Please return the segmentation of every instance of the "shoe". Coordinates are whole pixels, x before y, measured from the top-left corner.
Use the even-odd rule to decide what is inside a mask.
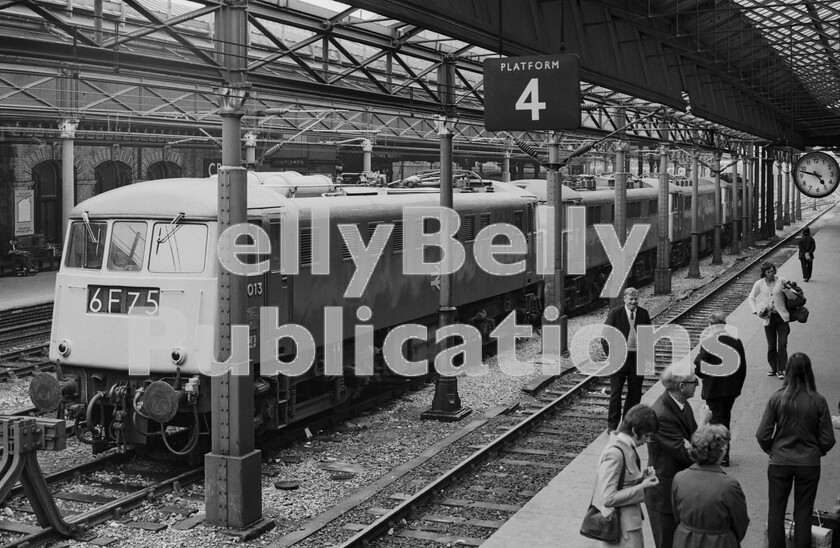
[[[776,376],[777,374],[777,372],[772,369],[767,371],[767,376]]]
[[[779,371],[777,375],[779,379],[784,379],[785,377],[785,373],[783,371]]]
[[[806,278],[808,279],[804,279],[804,282],[809,282],[810,280],[810,278]]]

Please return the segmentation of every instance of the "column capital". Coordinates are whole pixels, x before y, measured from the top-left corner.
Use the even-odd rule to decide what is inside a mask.
[[[60,134],[60,138],[65,139],[75,139],[75,133],[77,129],[79,124],[79,120],[77,119],[67,118],[69,119],[62,119],[59,123]]]

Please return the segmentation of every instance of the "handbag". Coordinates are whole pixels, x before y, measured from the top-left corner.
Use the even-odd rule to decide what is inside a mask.
[[[588,538],[602,541],[611,544],[617,544],[621,539],[620,509],[616,508],[608,516],[604,516],[598,508],[593,504],[596,485],[580,530],[581,535]],[[621,470],[618,485],[618,491],[623,488],[625,476],[625,463],[623,450],[618,448],[621,454]]]

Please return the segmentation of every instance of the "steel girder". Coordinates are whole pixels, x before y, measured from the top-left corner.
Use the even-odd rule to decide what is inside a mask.
[[[35,136],[57,130],[58,119],[74,116],[82,121],[78,136],[93,139],[122,132],[122,138],[174,143],[186,139],[212,141],[222,133],[215,89],[224,84],[224,71],[216,60],[213,19],[219,2],[197,2],[192,10],[179,13],[155,13],[138,0],[108,2],[101,21],[93,18],[92,0],[21,1],[0,3],[0,62],[0,125],[12,135]],[[339,14],[290,0],[279,7],[275,2],[252,0],[247,5],[251,29],[247,77],[252,90],[243,129],[257,132],[267,147],[303,136],[323,140],[319,132],[337,140],[362,134],[381,142],[426,141],[437,137],[436,117],[443,113],[436,73],[445,58],[453,58],[456,66],[456,142],[469,143],[479,149],[510,149],[510,136],[539,144],[547,138],[544,134],[486,132],[483,128],[483,83],[480,59],[491,52],[401,21],[366,21],[353,16],[353,8]],[[583,83],[584,113],[580,130],[561,134],[561,145],[571,148],[629,126],[618,138],[654,143],[665,140],[732,150],[755,137],[663,106],[652,117],[649,103],[597,85]]]

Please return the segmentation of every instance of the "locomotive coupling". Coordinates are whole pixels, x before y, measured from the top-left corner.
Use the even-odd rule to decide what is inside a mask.
[[[144,389],[138,390],[139,398],[135,398],[134,406],[136,411],[142,416],[157,422],[164,424],[169,423],[177,414],[182,392],[176,391],[169,383],[158,380],[151,383]]]
[[[51,412],[57,410],[64,397],[72,397],[78,393],[78,379],[75,377],[71,377],[60,380],[50,373],[41,372],[34,376],[29,386],[29,393],[30,399],[35,407],[42,412]]]

